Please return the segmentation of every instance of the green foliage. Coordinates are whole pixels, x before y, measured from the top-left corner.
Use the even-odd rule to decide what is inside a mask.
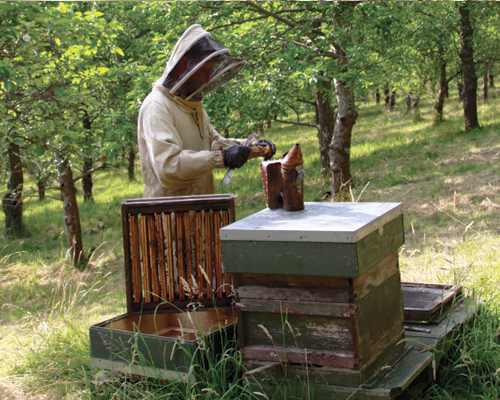
[[[223,357],[210,359],[207,375],[200,373],[196,387],[145,380],[133,381],[112,378],[107,384],[96,385],[97,371],[89,368],[88,326],[125,312],[125,295],[121,239],[120,201],[141,196],[143,183],[128,183],[122,170],[110,169],[94,174],[94,201],[80,206],[85,248],[93,250],[87,271],[74,271],[68,263],[59,203],[50,198],[35,202],[36,180],[56,178],[55,156],[68,155],[75,167],[86,157],[114,162],[135,142],[137,113],[152,84],[162,73],[169,54],[179,36],[191,23],[200,23],[232,50],[233,56],[247,58],[248,64],[234,82],[207,97],[204,104],[216,128],[223,134],[241,138],[271,122],[264,135],[277,144],[278,156],[300,142],[305,157],[305,201],[322,201],[329,189],[328,177],[321,177],[316,129],[279,124],[272,118],[315,124],[314,110],[310,104],[318,87],[333,98],[335,91],[322,88],[322,80],[344,79],[355,94],[360,116],[354,128],[352,149],[352,198],[368,201],[404,201],[406,245],[399,251],[403,279],[461,284],[480,292],[488,301],[471,327],[464,331],[441,371],[440,380],[421,398],[498,398],[498,264],[499,188],[498,135],[500,116],[495,100],[480,108],[483,129],[463,135],[462,111],[454,93],[445,108],[445,121],[437,127],[432,124],[432,101],[423,84],[431,76],[435,85],[438,63],[446,60],[448,76],[456,71],[458,45],[456,6],[451,3],[360,2],[356,7],[340,2],[273,2],[257,4],[295,26],[291,27],[279,19],[266,17],[249,3],[199,2],[0,2],[0,130],[2,155],[10,141],[20,144],[27,174],[23,220],[31,235],[20,240],[0,236],[0,397],[51,398],[209,398],[251,396],[237,372],[241,362],[239,353],[228,350]],[[242,170],[236,171],[229,189],[220,183],[225,170],[215,171],[217,191],[235,193],[238,220],[265,207],[258,162],[252,159]],[[483,2],[471,4],[476,31],[474,42],[481,73],[499,71],[493,60],[499,42],[498,13],[494,3]],[[404,114],[400,108],[390,115],[371,103],[370,91],[391,82],[398,89],[421,94],[421,113]],[[350,58],[348,67],[327,55],[339,42]],[[6,158],[1,157],[1,182],[6,182]],[[91,120],[91,130],[82,126],[85,115]],[[323,35],[312,32],[319,22]]]

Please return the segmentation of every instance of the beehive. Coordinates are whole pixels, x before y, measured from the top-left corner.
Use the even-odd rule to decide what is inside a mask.
[[[398,259],[398,249],[404,242],[402,207],[401,203],[305,203],[305,210],[289,213],[281,209],[266,209],[221,229],[221,245],[225,271],[231,273],[237,296],[239,346],[247,365],[257,362],[285,362],[289,365],[311,365],[320,368],[345,385],[355,386],[364,383],[404,346],[403,304]]]
[[[90,327],[91,364],[95,367],[147,376],[186,380],[188,371],[193,362],[187,354],[194,354],[200,340],[206,340],[216,350],[222,348],[224,341],[233,337],[235,316],[230,306],[232,301],[229,275],[223,275],[219,231],[221,226],[227,225],[235,220],[233,195],[209,195],[166,198],[124,200],[122,204],[122,218],[127,304],[127,313]]]

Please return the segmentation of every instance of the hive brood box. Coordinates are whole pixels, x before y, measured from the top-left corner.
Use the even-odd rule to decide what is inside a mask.
[[[234,195],[208,195],[165,198],[124,200],[122,204],[122,219],[126,285],[127,313],[90,327],[91,364],[95,367],[153,377],[187,380],[189,369],[193,362],[190,355],[194,355],[202,339],[217,352],[221,350],[225,342],[233,338],[235,317],[232,311],[230,277],[222,272],[219,229],[235,220]]]
[[[254,361],[279,362],[302,365],[311,364],[333,373],[336,379],[347,385],[358,385],[365,382],[404,346],[403,304],[398,259],[398,249],[404,242],[402,207],[401,203],[306,203],[303,211],[287,212],[282,209],[264,210],[221,229],[222,254],[226,273],[231,272],[237,296],[239,347],[248,366]]]

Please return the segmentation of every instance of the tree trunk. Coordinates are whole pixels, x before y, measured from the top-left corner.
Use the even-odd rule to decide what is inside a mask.
[[[347,182],[351,180],[350,165],[350,153],[352,130],[358,116],[355,106],[354,98],[349,88],[347,87],[346,82],[334,79],[337,96],[338,106],[337,118],[334,130],[333,138],[329,146],[330,166],[332,174],[332,200],[338,200],[342,191],[347,189],[345,186]]]
[[[463,85],[459,82],[457,82],[456,86],[457,88],[459,102],[463,100]]]
[[[394,111],[395,102],[396,96],[396,92],[397,91],[393,90],[390,98],[389,109],[391,112]]]
[[[436,111],[435,121],[439,124],[442,120],[445,95],[445,86],[447,85],[446,72],[446,62],[442,61],[440,66],[440,70],[439,89],[437,101],[434,107]]]
[[[470,16],[469,1],[458,3],[460,18],[460,26],[461,48],[460,56],[463,74],[464,94],[463,103],[465,126],[466,132],[479,127],[477,111],[477,78],[475,70],[473,51],[473,27],[471,23]]]
[[[406,113],[408,113],[410,111],[411,107],[412,99],[410,91],[409,93],[408,91],[405,97],[405,99]]]
[[[92,179],[92,174],[86,174],[92,167],[93,161],[91,157],[84,157],[82,168],[84,175],[82,179],[82,183],[84,198],[84,202],[92,201],[92,190],[93,186]],[[91,131],[91,125],[92,123],[88,114],[86,112],[82,120],[83,126],[86,132],[87,141],[90,141]]]
[[[323,89],[331,90],[331,83],[323,79],[322,82],[322,88],[317,88],[315,95],[316,117],[318,129],[318,135],[321,164],[321,174],[326,175],[330,168],[329,146],[332,139],[335,126],[335,114],[331,106],[330,97]]]
[[[415,97],[413,102],[411,106],[415,111],[418,107],[419,103],[419,97],[418,93]]]
[[[18,144],[11,142],[8,146],[9,165],[10,171],[10,177],[7,186],[8,192],[3,198],[2,205],[5,216],[5,225],[7,233],[12,234],[17,237],[21,237],[23,232],[22,217],[22,193],[24,180],[23,171],[20,154],[20,147]]]
[[[385,104],[385,108],[388,109],[389,107],[390,98],[389,93],[390,93],[389,88],[390,87],[386,84],[383,89],[384,90],[384,94],[385,98],[384,97]]]
[[[494,86],[494,76],[491,71],[491,70],[490,68],[488,75],[489,85],[492,89]]]
[[[375,96],[377,106],[378,105],[380,104],[380,93],[378,88],[377,88]]]
[[[45,198],[46,183],[47,181],[46,177],[40,176],[38,177],[37,184],[38,190],[39,200],[44,200]]]
[[[82,178],[82,183],[84,198],[84,202],[93,201],[92,192],[93,185],[92,178],[92,173],[86,174],[89,170],[93,169],[92,168],[93,160],[90,158],[85,157],[83,163],[82,167],[84,176]]]
[[[299,110],[291,105],[288,106],[295,112],[297,118],[297,122],[300,124],[301,123],[300,119],[300,115]],[[264,127],[264,123],[262,121],[262,127]]]
[[[483,102],[486,103],[488,102],[488,63],[485,61],[484,65],[483,80],[482,86],[483,92]]]
[[[133,145],[128,148],[128,153],[127,157],[128,161],[128,165],[127,169],[128,173],[128,178],[130,182],[134,181],[135,179],[135,161],[136,151]]]
[[[76,196],[77,191],[74,183],[72,170],[69,162],[66,157],[58,162],[59,180],[59,185],[61,193],[61,199],[63,203],[64,223],[66,234],[68,247],[70,250],[70,257],[75,267],[78,267],[85,262],[85,258],[83,254],[83,246],[81,230],[81,225],[78,206]]]

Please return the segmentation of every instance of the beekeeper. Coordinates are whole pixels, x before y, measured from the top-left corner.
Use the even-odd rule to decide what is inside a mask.
[[[248,146],[243,146],[244,139],[227,139],[218,134],[211,124],[202,104],[203,97],[234,77],[246,64],[245,60],[231,57],[229,49],[213,39],[210,33],[196,23],[186,30],[176,44],[168,61],[162,77],[153,84],[153,89],[143,102],[138,117],[138,143],[142,173],[145,184],[143,198],[155,197],[210,194],[215,193],[214,177],[212,171],[216,168],[239,168],[247,162],[251,151]],[[250,146],[271,145],[272,153],[268,159],[275,153],[275,145],[265,139],[251,142]]]

